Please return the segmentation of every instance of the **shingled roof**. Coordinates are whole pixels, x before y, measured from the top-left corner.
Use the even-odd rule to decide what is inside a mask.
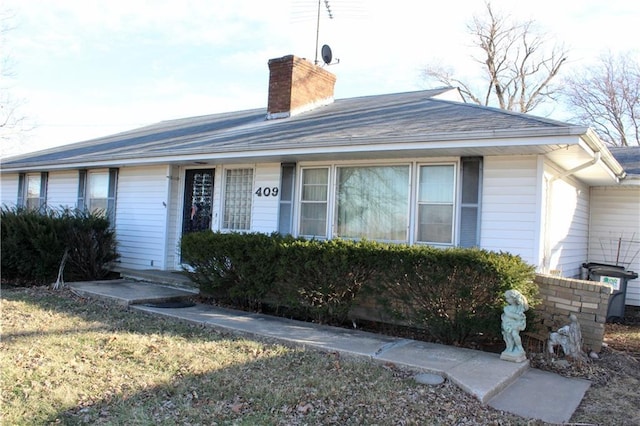
[[[635,147],[610,147],[609,149],[618,162],[622,165],[627,174],[640,176],[640,146]]]
[[[439,89],[343,99],[293,117],[277,120],[267,120],[264,108],[171,120],[108,136],[7,159],[2,164],[2,169],[68,164],[73,165],[99,162],[104,163],[155,159],[164,162],[175,162],[185,157],[206,156],[210,158],[223,153],[227,159],[233,153],[243,156],[253,153],[269,151],[273,155],[274,151],[285,149],[291,153],[299,149],[323,148],[330,150],[365,144],[392,144],[421,141],[427,144],[434,141],[470,139],[506,136],[515,134],[539,136],[565,134],[580,134],[585,128],[553,120],[476,105],[438,99],[435,97],[453,88]]]

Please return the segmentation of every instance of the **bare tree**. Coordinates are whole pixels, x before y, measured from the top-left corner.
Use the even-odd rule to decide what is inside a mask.
[[[2,56],[0,58],[0,141],[2,145],[0,152],[0,157],[10,153],[21,143],[20,139],[24,133],[33,128],[28,124],[26,118],[21,112],[21,107],[24,103],[24,101],[15,97],[12,92],[12,88],[11,84],[14,74],[11,59],[8,53],[8,43],[7,38],[8,34],[13,28],[11,24],[14,16],[9,10],[0,10],[0,50]]]
[[[474,46],[480,49],[481,53],[473,58],[483,68],[483,87],[477,88],[457,77],[452,69],[437,65],[430,65],[424,71],[424,77],[429,80],[434,80],[445,85],[458,87],[467,98],[480,105],[494,105],[503,109],[528,113],[546,100],[554,98],[555,90],[551,84],[552,79],[557,76],[561,66],[566,60],[566,51],[561,45],[555,45],[548,50],[546,40],[535,32],[535,21],[527,21],[523,23],[513,22],[508,18],[495,13],[488,1],[486,5],[486,16],[481,17],[475,16],[467,28],[473,39]]]
[[[609,52],[600,57],[599,62],[593,66],[583,68],[583,71],[565,79],[562,91],[563,96],[570,109],[576,114],[577,121],[583,122],[593,127],[603,140],[608,144],[615,146],[640,146],[640,63],[634,59],[630,52],[614,55]]]

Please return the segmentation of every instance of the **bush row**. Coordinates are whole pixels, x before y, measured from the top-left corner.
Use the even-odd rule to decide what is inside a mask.
[[[103,215],[68,209],[38,211],[20,208],[3,207],[0,211],[1,265],[3,279],[10,280],[12,284],[49,284],[56,280],[62,259],[66,251],[68,255],[64,270],[64,279],[69,281],[78,280],[93,280],[105,278],[109,273],[108,264],[117,259],[115,235],[109,226],[109,221]]]
[[[348,319],[354,305],[364,299],[374,300],[377,307],[402,323],[419,328],[429,333],[433,339],[448,344],[462,344],[467,338],[481,333],[491,336],[500,336],[500,312],[504,303],[503,292],[512,288],[520,290],[534,306],[538,288],[533,284],[534,268],[517,256],[476,249],[441,249],[425,246],[411,246],[347,240],[313,240],[255,233],[240,234],[206,232],[186,234],[181,241],[182,260],[191,267],[190,276],[200,287],[201,293],[237,307],[256,309],[263,307],[283,308],[301,318],[331,323],[341,323]]]

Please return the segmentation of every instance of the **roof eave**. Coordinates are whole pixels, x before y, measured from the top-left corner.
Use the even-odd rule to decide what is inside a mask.
[[[134,156],[128,155],[111,155],[107,158],[94,157],[54,163],[19,163],[12,167],[0,166],[3,172],[23,172],[37,170],[52,170],[149,164],[187,162],[203,159],[217,159],[273,157],[279,150],[285,155],[304,154],[312,151],[316,154],[341,152],[384,151],[397,150],[401,151],[447,149],[478,147],[549,145],[576,145],[580,139],[570,136],[583,136],[589,132],[587,128],[569,126],[563,127],[493,130],[485,131],[444,132],[398,137],[384,135],[377,137],[349,137],[340,141],[316,139],[307,141],[303,140],[293,145],[289,142],[266,146],[228,145],[223,149],[214,150],[203,148],[185,151],[178,155],[172,152],[160,153],[156,152],[138,153]],[[597,135],[593,141],[590,137],[588,145],[598,147]],[[622,170],[610,153],[605,159],[611,160]],[[562,141],[552,140],[558,137],[563,137]],[[429,145],[415,146],[427,143]]]

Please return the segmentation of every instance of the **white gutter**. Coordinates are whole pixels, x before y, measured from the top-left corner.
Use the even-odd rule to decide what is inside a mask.
[[[592,128],[588,128],[581,138],[590,149],[596,154],[600,154],[602,161],[611,171],[618,182],[626,177],[626,173],[623,168],[613,156],[604,143],[603,143]]]
[[[574,174],[580,171],[593,166],[598,163],[601,159],[602,155],[600,151],[596,151],[593,159],[587,162],[567,171],[565,171],[559,174],[554,176],[548,180],[548,184],[549,184],[556,180],[561,179]]]

